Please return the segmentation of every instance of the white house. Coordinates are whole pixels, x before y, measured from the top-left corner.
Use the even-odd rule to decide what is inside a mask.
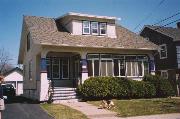
[[[22,74],[23,71],[19,68],[17,67],[9,71],[4,74],[5,78],[4,76],[4,81],[5,83],[9,83],[13,85],[16,89],[16,95],[22,95],[23,93],[23,72]]]
[[[68,96],[63,94],[68,91],[62,87],[75,88],[89,77],[102,76],[108,76],[127,77],[140,81],[145,74],[154,73],[155,69],[154,64],[154,58],[153,53],[157,50],[158,46],[151,42],[121,26],[116,24],[117,17],[99,16],[71,12],[57,18],[49,18],[33,16],[24,16],[23,20],[19,54],[18,63],[23,64],[24,78],[24,96],[41,101],[45,101],[48,100],[50,96],[58,93],[56,92],[51,93],[50,89],[52,88],[66,91],[61,94],[57,95],[53,98],[57,100],[59,96],[61,100]]]

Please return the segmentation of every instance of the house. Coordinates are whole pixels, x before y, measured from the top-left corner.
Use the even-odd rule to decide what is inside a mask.
[[[22,95],[23,93],[23,73],[22,69],[21,69],[17,67],[15,68],[14,68],[4,74],[4,83],[12,84],[16,90],[16,95]]]
[[[61,90],[66,90],[61,87],[75,88],[89,77],[102,76],[111,76],[128,77],[137,80],[141,80],[144,75],[150,73],[154,73],[155,71],[153,54],[157,49],[157,45],[144,39],[144,38],[134,33],[123,27],[116,24],[116,17],[102,16],[92,15],[71,12],[57,18],[49,18],[33,16],[24,16],[23,20],[19,54],[18,63],[23,65],[24,69],[24,96],[41,101],[47,101],[51,95],[50,89]],[[60,93],[57,97],[61,97]]]
[[[146,38],[150,41],[160,46],[159,53],[155,55],[155,61],[156,73],[166,78],[168,78],[176,82],[177,79],[180,74],[180,22],[177,23],[177,28],[168,27],[152,26],[148,25],[144,26],[144,27],[141,32],[140,35]]]

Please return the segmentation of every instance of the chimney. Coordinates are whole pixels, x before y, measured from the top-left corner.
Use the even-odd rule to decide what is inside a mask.
[[[177,22],[177,28],[180,29],[180,22]]]

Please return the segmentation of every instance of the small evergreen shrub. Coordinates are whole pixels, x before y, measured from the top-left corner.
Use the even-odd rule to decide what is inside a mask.
[[[173,96],[175,93],[173,88],[169,80],[161,77],[157,75],[148,75],[144,76],[143,80],[147,82],[149,82],[153,84],[155,86],[156,90],[156,97],[164,97]]]

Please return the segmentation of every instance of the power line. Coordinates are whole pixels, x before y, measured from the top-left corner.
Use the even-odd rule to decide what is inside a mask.
[[[157,28],[153,30],[157,30],[161,28],[162,27],[164,27],[174,23],[178,21],[180,21],[180,19],[176,19],[178,20],[175,20],[166,24],[162,26],[157,27],[159,28]]]
[[[135,30],[143,23],[152,16],[152,15],[157,9],[157,7],[158,9],[160,5],[161,6],[164,2],[166,0],[161,0],[158,4],[155,9],[151,10],[153,11],[151,12],[138,24],[133,30]]]
[[[171,16],[159,21],[160,22],[158,22],[154,24],[153,25],[153,26],[159,24],[163,22],[176,16],[180,14],[180,12],[179,12],[175,14],[174,14]]]

